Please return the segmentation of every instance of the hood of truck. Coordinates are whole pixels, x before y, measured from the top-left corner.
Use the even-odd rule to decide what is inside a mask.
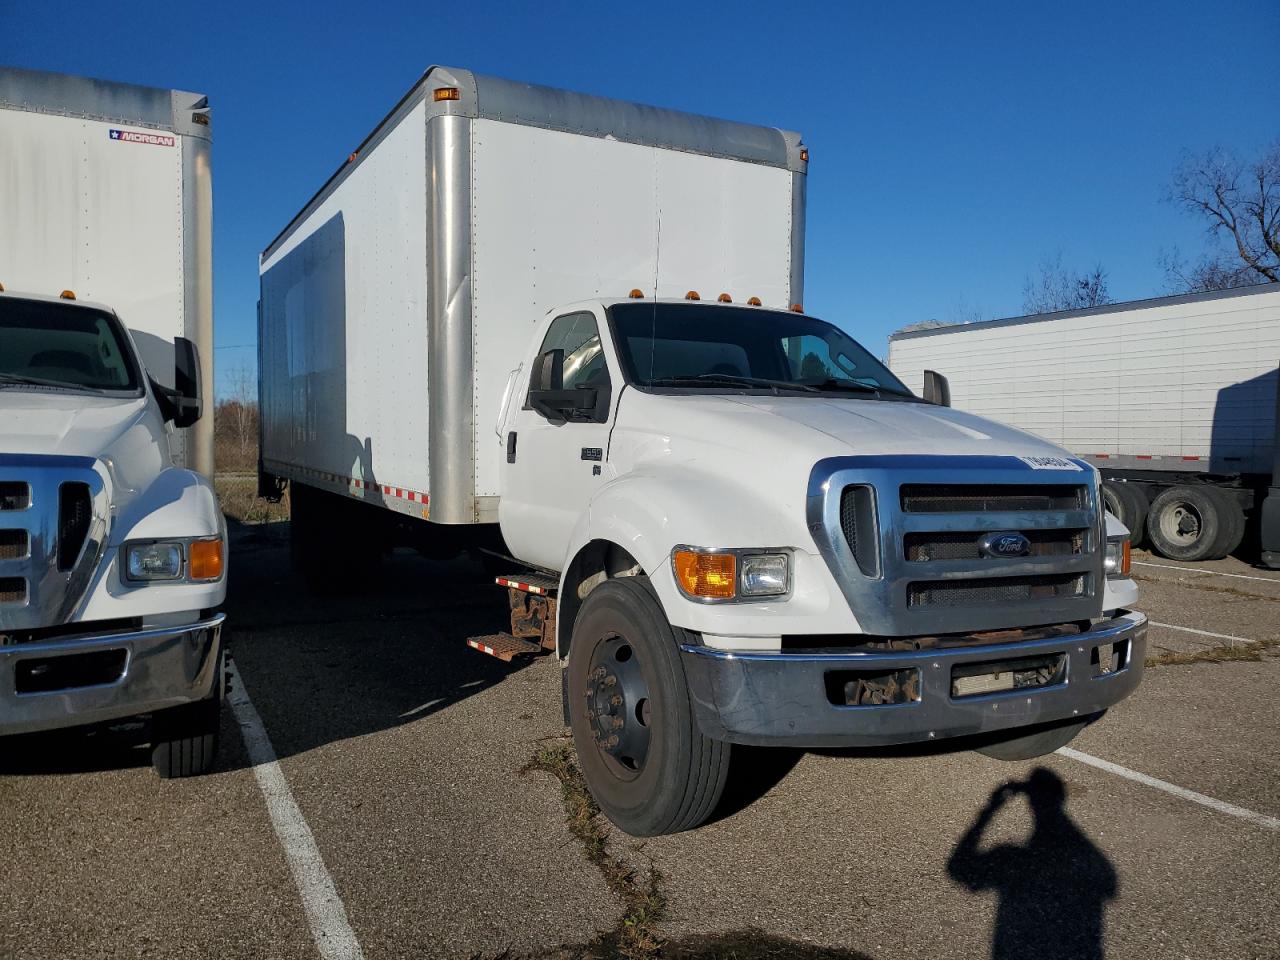
[[[86,457],[101,461],[119,498],[146,487],[169,463],[168,437],[157,410],[147,397],[126,398],[7,388],[0,389],[0,454],[19,454]]]
[[[700,447],[758,457],[786,456],[806,461],[805,470],[824,457],[859,455],[1068,456],[1064,450],[1032,434],[957,410],[919,403],[830,396],[661,396],[640,394],[640,403],[628,396],[623,403],[619,426],[628,425],[648,437],[642,447],[662,446],[669,455],[694,454]]]

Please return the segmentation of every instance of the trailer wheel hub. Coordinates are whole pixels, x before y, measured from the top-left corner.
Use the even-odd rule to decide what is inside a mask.
[[[592,655],[585,693],[587,704],[587,716],[594,742],[616,773],[624,779],[634,778],[642,770],[648,751],[652,715],[648,688],[634,647],[619,635],[604,638],[596,647]]]

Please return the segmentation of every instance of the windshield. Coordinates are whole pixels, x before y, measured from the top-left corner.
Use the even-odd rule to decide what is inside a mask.
[[[0,384],[11,383],[81,389],[135,391],[140,388],[139,376],[126,339],[115,318],[100,310],[56,303],[0,297]]]
[[[833,392],[915,399],[907,387],[865,349],[837,327],[808,316],[749,307],[727,307],[687,303],[638,303],[615,304],[610,311],[622,365],[629,381],[636,386],[686,388],[723,392],[727,390],[762,389],[777,392]]]

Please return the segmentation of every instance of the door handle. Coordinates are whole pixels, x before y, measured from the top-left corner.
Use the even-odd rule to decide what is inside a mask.
[[[506,447],[506,459],[509,464],[516,462],[517,433],[514,431],[510,431],[507,436]]]

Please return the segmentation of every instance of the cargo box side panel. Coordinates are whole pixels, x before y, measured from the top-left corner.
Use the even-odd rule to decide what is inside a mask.
[[[595,296],[624,297],[636,287],[652,298],[656,273],[660,297],[682,297],[690,289],[711,300],[726,292],[739,304],[754,295],[773,307],[790,303],[793,174],[787,169],[478,118],[473,123],[473,309],[475,340],[475,496],[497,496],[501,440],[494,434],[499,402],[510,373],[530,351],[533,327],[552,307]]]
[[[950,378],[953,406],[1033,432],[1103,466],[1217,473],[1269,473],[1274,440],[1277,361],[1280,357],[1280,296],[1280,292],[1155,305],[1037,321],[989,325],[891,341],[890,365],[914,390],[921,390],[924,369],[935,369]]]
[[[113,308],[133,334],[145,366],[157,382],[174,385],[174,338],[185,335],[181,138],[169,132],[103,121],[6,109],[0,111],[0,245],[0,280],[9,291],[55,295],[68,288],[80,299],[96,301]],[[175,439],[175,459],[182,463],[182,432]]]
[[[425,516],[429,474],[427,420],[427,231],[425,205],[425,109],[421,104],[398,122],[337,187],[262,264],[260,349],[264,464],[270,472],[378,503],[413,516]]]

